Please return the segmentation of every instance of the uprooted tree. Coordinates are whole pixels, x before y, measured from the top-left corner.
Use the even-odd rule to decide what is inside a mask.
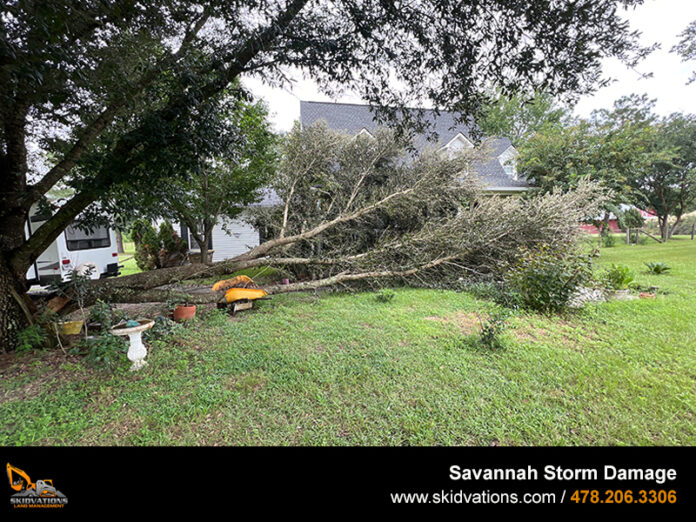
[[[343,283],[398,281],[445,288],[470,277],[500,277],[506,265],[514,261],[521,251],[544,245],[559,252],[571,248],[580,234],[579,222],[598,210],[608,195],[599,184],[581,181],[573,191],[557,191],[528,198],[501,197],[485,192],[470,166],[488,152],[487,143],[452,157],[432,148],[414,158],[406,141],[383,129],[373,137],[344,135],[318,123],[306,128],[296,127],[287,138],[282,161],[272,186],[282,202],[274,207],[256,209],[254,224],[266,227],[271,239],[232,259],[208,265],[199,264],[164,269],[96,283],[104,295],[118,301],[143,301],[165,298],[167,290],[156,290],[160,286],[188,278],[223,274],[261,265],[288,268],[307,275],[306,280],[266,289],[273,293],[315,288]],[[205,301],[216,296],[198,297]]]
[[[243,75],[255,75],[274,85],[286,83],[288,68],[296,68],[313,77],[327,94],[347,87],[378,107],[379,118],[396,118],[404,105],[430,101],[437,107],[458,110],[464,119],[475,112],[485,91],[497,84],[506,92],[543,89],[552,93],[585,92],[603,82],[600,65],[602,57],[613,56],[629,62],[645,54],[626,21],[617,14],[618,7],[638,4],[641,0],[551,1],[503,0],[463,1],[445,0],[398,3],[375,0],[279,0],[240,2],[236,0],[52,1],[9,0],[0,5],[0,331],[0,347],[12,348],[18,331],[30,320],[25,274],[37,257],[76,219],[98,203],[105,209],[112,191],[146,175],[150,183],[159,183],[147,166],[172,160],[170,152],[184,145],[199,149],[203,156],[217,157],[221,144],[192,131],[204,105],[219,97]],[[29,209],[60,183],[73,189],[65,203],[28,238],[24,234]],[[188,165],[175,164],[171,172],[188,173]],[[418,113],[402,121],[404,125],[417,125]]]

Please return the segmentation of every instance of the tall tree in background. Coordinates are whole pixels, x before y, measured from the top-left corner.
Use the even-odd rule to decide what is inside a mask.
[[[642,200],[657,213],[662,241],[668,240],[681,221],[682,217],[696,200],[696,115],[674,113],[661,121],[657,127],[657,137],[656,146],[662,154],[649,169],[637,171],[632,183],[641,196]],[[670,217],[675,219],[670,224]]]
[[[601,74],[601,58],[612,56],[631,64],[649,51],[638,44],[638,35],[617,12],[619,6],[638,5],[642,0],[549,1],[507,0],[463,1],[435,0],[399,4],[377,0],[274,0],[260,1],[216,0],[152,0],[147,2],[104,0],[59,0],[48,2],[10,0],[0,4],[0,316],[0,347],[13,346],[16,332],[26,324],[22,302],[26,289],[25,274],[33,262],[75,218],[95,203],[108,199],[111,192],[145,176],[152,185],[158,182],[153,165],[179,159],[173,151],[182,146],[198,147],[202,156],[215,157],[217,146],[190,132],[204,103],[220,94],[242,75],[254,75],[273,85],[286,84],[288,68],[297,68],[314,79],[326,94],[349,88],[377,107],[380,119],[396,118],[403,106],[431,102],[436,106],[462,112],[463,119],[477,110],[483,93],[497,84],[508,94],[517,90],[585,93],[606,81]],[[28,213],[56,184],[70,181],[76,192],[27,240],[24,230]],[[31,167],[30,144],[37,144],[38,154],[55,158],[45,171]],[[401,121],[404,126],[419,126],[418,112]],[[180,164],[172,172],[188,172]]]
[[[634,180],[642,176],[648,176],[656,162],[672,160],[672,150],[659,145],[659,132],[652,110],[654,103],[645,96],[630,95],[617,100],[612,109],[594,111],[589,119],[579,121],[572,125],[537,134],[522,147],[519,164],[531,182],[545,192],[558,188],[567,189],[575,187],[581,178],[588,178],[599,182],[612,190],[613,198],[605,204],[602,216],[586,216],[592,221],[599,217],[599,226],[606,229],[611,211],[619,215],[620,204],[638,204],[644,201],[642,195]]]
[[[482,116],[478,121],[481,130],[485,136],[496,136],[509,138],[514,146],[518,149],[538,132],[548,132],[568,122],[570,115],[570,108],[563,107],[548,93],[537,93],[531,98],[519,93],[508,96],[498,93],[492,100],[484,105],[482,109]]]

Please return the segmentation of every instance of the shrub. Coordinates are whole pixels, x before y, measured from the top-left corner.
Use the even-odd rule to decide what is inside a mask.
[[[154,325],[143,333],[143,339],[147,341],[159,340],[175,334],[180,333],[184,330],[184,326],[166,317],[160,315],[154,318]]]
[[[85,340],[81,343],[80,347],[88,350],[86,359],[89,365],[95,368],[113,371],[122,365],[126,361],[127,341],[123,338],[106,332],[96,338],[90,338]]]
[[[482,323],[479,339],[481,344],[488,349],[496,349],[503,348],[504,344],[501,338],[502,334],[509,328],[508,320],[511,314],[510,310],[505,308],[500,308],[493,313],[485,323]]]
[[[630,283],[632,283],[634,279],[634,275],[628,267],[624,265],[620,265],[612,264],[611,268],[606,271],[603,278],[606,287],[616,290],[623,290],[628,288]]]
[[[384,303],[388,303],[392,301],[396,294],[393,290],[387,289],[382,289],[375,295],[375,299],[379,302]]]
[[[641,228],[645,225],[645,220],[638,209],[632,207],[624,212],[623,215],[620,215],[620,224],[621,228],[631,228],[629,229]]]
[[[558,312],[567,308],[570,297],[579,288],[593,280],[593,266],[592,259],[597,253],[584,254],[574,251],[563,252],[552,249],[546,244],[535,250],[523,250],[516,264],[507,272],[505,280],[508,291],[511,295],[515,295],[518,302],[521,307],[546,313]]]
[[[648,269],[648,272],[653,273],[651,274],[659,275],[666,272],[672,268],[662,262],[651,262],[649,263],[644,263]]]
[[[188,246],[185,241],[178,236],[169,222],[163,222],[158,231],[146,220],[136,220],[132,228],[132,235],[136,250],[135,256],[136,263],[141,270],[149,270],[167,267],[179,266],[185,263],[188,250]]]
[[[38,323],[29,326],[18,333],[16,351],[19,353],[37,349],[41,349],[45,347],[49,337],[47,331]]]
[[[603,229],[601,233],[601,245],[604,247],[614,247],[616,244],[616,239],[614,235],[610,231]]]

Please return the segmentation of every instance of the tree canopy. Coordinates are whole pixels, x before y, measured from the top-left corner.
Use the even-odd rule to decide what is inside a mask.
[[[519,148],[537,132],[546,132],[559,127],[570,119],[569,108],[562,106],[549,94],[541,92],[529,97],[519,93],[508,96],[497,93],[492,100],[484,105],[481,111],[481,117],[477,120],[483,134],[487,136],[497,136],[509,138],[514,146]]]

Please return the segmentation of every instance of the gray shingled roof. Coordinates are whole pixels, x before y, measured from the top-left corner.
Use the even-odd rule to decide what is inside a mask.
[[[329,128],[355,135],[363,129],[373,133],[379,124],[374,118],[369,105],[300,101],[300,117],[302,126],[309,126],[319,120],[325,120]],[[507,149],[512,146],[509,138],[497,138],[492,140],[492,147],[489,161],[483,162],[478,162],[473,165],[475,171],[487,186],[498,189],[516,189],[528,187],[528,183],[519,177],[516,181],[507,175],[498,158]],[[425,110],[424,117],[431,125],[433,130],[438,137],[439,145],[444,145],[448,143],[460,133],[472,141],[470,127],[465,124],[457,124],[452,113],[441,111],[439,115],[430,110]],[[421,134],[414,137],[414,144],[420,151],[426,144],[437,145]]]

